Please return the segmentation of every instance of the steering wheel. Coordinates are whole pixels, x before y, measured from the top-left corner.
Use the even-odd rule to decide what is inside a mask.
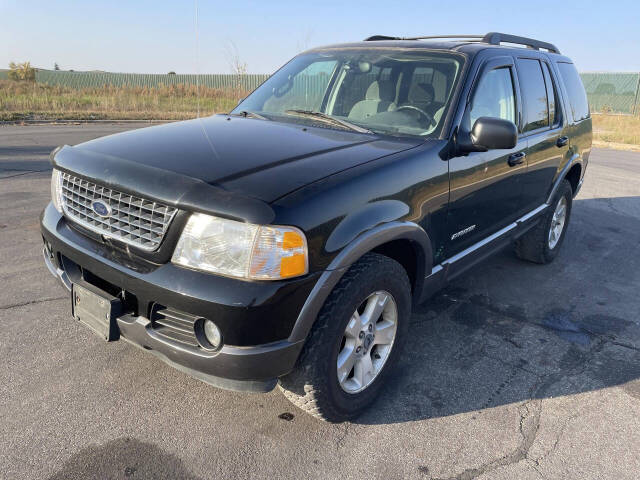
[[[404,105],[402,106],[397,107],[395,111],[399,111],[404,109],[407,110],[411,110],[416,111],[429,122],[427,125],[428,127],[436,123],[432,115],[417,107],[412,105]]]

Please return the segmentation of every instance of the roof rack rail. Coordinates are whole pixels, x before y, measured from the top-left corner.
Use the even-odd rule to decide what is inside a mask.
[[[401,37],[378,35],[371,36],[365,39],[365,41],[396,40],[413,40],[436,39],[459,39],[474,42],[481,42],[493,45],[499,45],[503,42],[523,45],[536,50],[545,49],[552,53],[560,53],[559,49],[553,44],[525,37],[496,32],[490,32],[485,35],[470,35],[466,34],[456,35],[439,35],[429,36]]]
[[[483,37],[482,35],[472,35],[463,34],[459,35],[444,35],[424,36],[420,36],[408,38],[406,39],[408,40],[435,39],[459,39],[476,41],[480,41]]]
[[[482,41],[494,45],[499,45],[503,42],[525,45],[530,48],[538,50],[542,48],[547,50],[552,53],[560,53],[559,49],[554,45],[550,43],[537,40],[525,37],[518,36],[496,32],[489,32],[483,37]]]
[[[409,40],[432,39],[447,39],[451,38],[466,39],[475,39],[479,41],[484,37],[481,35],[446,35],[428,36],[406,37],[400,37],[381,35],[374,35],[365,39],[364,41],[394,40]]]
[[[404,40],[404,38],[400,37],[389,36],[381,35],[374,35],[366,38],[364,41],[372,41],[391,40]]]

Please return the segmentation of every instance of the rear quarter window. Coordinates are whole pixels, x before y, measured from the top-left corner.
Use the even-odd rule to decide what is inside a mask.
[[[589,108],[585,90],[579,75],[574,65],[570,63],[557,63],[561,78],[569,97],[569,102],[574,121],[579,121],[589,117]]]

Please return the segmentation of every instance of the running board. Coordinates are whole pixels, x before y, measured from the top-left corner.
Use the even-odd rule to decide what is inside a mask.
[[[534,220],[550,206],[545,203],[505,227],[433,267],[431,272],[425,279],[421,301],[423,301],[441,288],[449,281],[458,276],[465,271],[508,245],[536,224]]]

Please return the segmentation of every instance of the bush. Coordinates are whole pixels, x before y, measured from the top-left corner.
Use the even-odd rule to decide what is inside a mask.
[[[9,65],[10,69],[8,73],[8,78],[15,81],[35,81],[36,70],[31,66],[29,61],[19,64],[12,62]]]

